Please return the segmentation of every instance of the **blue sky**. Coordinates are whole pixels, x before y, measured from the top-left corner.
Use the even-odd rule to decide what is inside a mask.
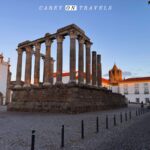
[[[103,75],[107,74],[109,69],[113,66],[114,62],[125,72],[131,75],[131,77],[140,76],[150,76],[150,9],[150,5],[147,4],[147,0],[93,0],[39,0],[6,0],[0,2],[0,52],[2,52],[6,59],[9,57],[11,61],[12,80],[15,78],[16,70],[17,52],[15,51],[17,47],[18,43],[22,42],[26,40],[33,40],[37,38],[43,37],[47,32],[52,33],[56,32],[57,29],[62,27],[66,25],[74,23],[81,27],[91,39],[93,43],[92,50],[96,50],[102,57]],[[78,6],[83,5],[91,6],[98,5],[112,5],[112,11],[78,11],[74,12],[60,11],[43,11],[39,10],[39,6],[49,6],[60,5],[64,6],[69,4]],[[68,71],[69,57],[69,46],[68,44],[69,38],[66,38],[64,44],[64,58],[63,62],[64,66],[64,71]],[[56,59],[56,44],[54,41],[52,49],[52,56]],[[44,52],[44,46],[42,46],[42,52]]]

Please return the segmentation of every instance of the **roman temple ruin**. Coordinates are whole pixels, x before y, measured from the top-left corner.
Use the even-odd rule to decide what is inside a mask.
[[[56,33],[52,34],[48,33],[43,37],[32,41],[26,41],[19,44],[17,50],[18,54],[17,65],[16,80],[15,85],[11,89],[13,92],[12,98],[12,102],[8,106],[8,110],[13,111],[34,111],[76,113],[106,109],[126,106],[126,102],[125,97],[119,94],[113,93],[109,90],[102,87],[102,74],[101,59],[101,55],[94,51],[91,52],[92,43],[90,39],[85,33],[85,32],[76,25],[72,24],[65,27],[58,29]],[[62,82],[63,64],[63,42],[68,35],[70,39],[70,51],[69,58],[70,78],[67,85]],[[51,55],[51,47],[55,39],[57,42],[56,75],[56,83],[53,82],[54,61]],[[22,57],[24,51],[26,55],[25,70],[25,77],[24,81],[21,80],[22,76]],[[44,65],[43,82],[40,82],[40,67],[41,59],[45,60],[44,61]],[[35,57],[34,68],[34,81],[31,85],[32,62],[32,57]],[[78,42],[78,68],[76,71],[76,46],[76,42]],[[41,43],[45,43],[46,54],[41,53]],[[76,72],[78,69],[78,82],[76,79]]]

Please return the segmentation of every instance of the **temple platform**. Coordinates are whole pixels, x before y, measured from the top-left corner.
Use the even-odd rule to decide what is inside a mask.
[[[8,110],[11,111],[17,111],[38,112],[45,112],[64,113],[78,113],[94,111],[117,108],[122,107],[126,107],[127,105],[125,97],[120,94],[114,93],[107,89],[94,86],[81,85],[75,84],[74,85],[68,84],[63,84],[61,85],[54,85],[47,87],[42,86],[38,87],[23,87],[18,89],[14,88],[12,89],[13,91],[12,101],[8,106]]]

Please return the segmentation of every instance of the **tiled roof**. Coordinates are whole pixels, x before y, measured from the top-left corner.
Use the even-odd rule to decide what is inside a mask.
[[[137,77],[135,78],[131,78],[125,79],[119,82],[120,83],[125,83],[138,82],[150,82],[150,77]]]

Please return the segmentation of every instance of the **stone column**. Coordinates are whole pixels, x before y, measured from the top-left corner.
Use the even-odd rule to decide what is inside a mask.
[[[18,88],[22,87],[21,86],[21,81],[22,67],[22,58],[23,50],[20,48],[17,49],[18,53],[17,65],[16,78],[16,83],[15,87]]]
[[[40,74],[39,76],[40,72],[40,52],[41,44],[40,43],[36,43],[35,48],[35,60],[34,73],[34,84],[35,86],[39,86],[39,80]]]
[[[45,74],[45,66],[44,68],[45,64],[45,57],[42,57],[43,63],[43,84],[44,82],[45,78],[44,80]]]
[[[91,49],[90,51],[91,46],[91,42],[86,42],[86,84],[90,84],[90,80],[91,70],[91,53],[90,55],[91,51],[90,53]]]
[[[71,31],[70,34],[70,83],[76,83],[76,37],[77,39],[76,32],[75,31]]]
[[[58,35],[57,38],[57,73],[56,84],[62,84],[62,72],[63,68],[62,70],[63,66],[63,41],[64,37],[60,35]]]
[[[54,61],[52,57],[51,56],[51,60],[50,69],[51,70],[50,73],[51,74],[50,77],[51,75],[50,82],[52,84],[53,84],[54,78],[53,79],[54,67]]]
[[[42,85],[46,86],[49,86],[50,84],[50,66],[51,52],[51,45],[52,41],[50,39],[46,39],[45,43],[46,45],[46,54],[45,58],[44,73],[44,84]]]
[[[97,57],[96,52],[97,51],[93,51],[92,54],[92,85],[96,85],[96,79],[97,81],[96,74],[96,55]]]
[[[102,74],[101,61],[101,55],[97,55],[97,84],[98,86],[102,86]]]
[[[31,81],[31,71],[32,67],[31,69],[32,65],[31,67],[32,61],[32,46],[28,46],[24,49],[26,49],[26,59],[25,74],[25,82],[24,87],[30,87]]]
[[[78,83],[80,84],[84,83],[84,38],[83,37],[79,37],[78,42],[79,40],[79,47],[78,62]]]

